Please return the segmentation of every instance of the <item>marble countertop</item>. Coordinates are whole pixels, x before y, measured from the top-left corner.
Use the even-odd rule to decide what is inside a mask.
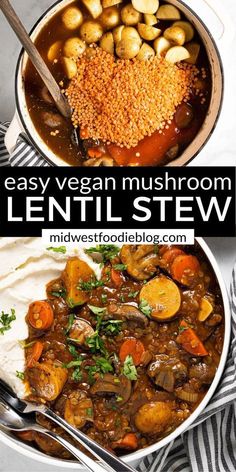
[[[225,63],[226,80],[225,103],[221,119],[213,137],[198,160],[193,162],[196,165],[206,164],[206,154],[208,163],[218,165],[235,165],[236,143],[235,121],[231,118],[235,116],[236,102],[236,94],[231,92],[235,91],[236,75],[236,60],[232,61],[232,53],[235,49],[233,42],[229,51],[228,59]],[[13,116],[15,107],[14,102],[14,77],[16,60],[20,50],[19,44],[14,34],[9,28],[1,13],[0,14],[0,33],[1,37],[0,56],[1,71],[0,78],[0,121],[10,120]],[[48,472],[56,472],[56,470],[60,470],[64,472],[69,469],[50,467],[43,464],[33,462],[29,459],[13,451],[0,443],[0,472]],[[233,265],[236,260],[236,238],[205,238],[215,256],[219,264],[228,288],[229,288]],[[13,4],[28,30],[31,28],[35,21],[53,2],[48,0],[11,0]],[[236,15],[236,4],[235,0],[225,0],[224,4],[233,19]],[[198,0],[190,0],[191,6],[193,2]]]

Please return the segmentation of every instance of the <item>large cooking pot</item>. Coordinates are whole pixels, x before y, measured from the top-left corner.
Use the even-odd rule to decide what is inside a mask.
[[[126,462],[131,464],[135,467],[139,461],[147,455],[156,451],[165,446],[182,434],[187,429],[191,426],[191,425],[203,411],[213,395],[221,378],[225,365],[227,357],[230,339],[231,327],[231,314],[228,296],[224,281],[215,258],[204,240],[200,238],[196,238],[196,241],[207,259],[211,265],[219,285],[223,301],[225,317],[225,329],[223,349],[219,365],[213,381],[207,393],[202,401],[190,417],[173,432],[157,443],[128,455],[123,458]],[[70,469],[75,469],[82,472],[82,466],[78,464],[78,462],[62,460],[48,456],[45,454],[21,442],[14,436],[1,430],[0,431],[0,441],[7,445],[13,449],[34,460],[45,463],[53,467],[53,465]]]
[[[193,141],[185,150],[179,158],[167,165],[170,166],[182,166],[187,164],[199,153],[210,137],[215,127],[221,111],[223,96],[224,83],[222,62],[220,53],[218,48],[230,42],[232,38],[232,29],[230,21],[222,8],[217,4],[217,0],[184,0],[167,0],[172,4],[178,7],[183,13],[193,24],[198,31],[206,48],[211,68],[212,80],[212,92],[209,110],[202,127]],[[17,65],[15,90],[16,94],[16,114],[7,134],[5,143],[8,150],[11,153],[15,146],[18,137],[21,132],[25,133],[34,146],[45,158],[50,164],[59,166],[68,165],[63,160],[53,153],[39,135],[32,122],[29,113],[27,109],[24,86],[24,73],[27,61],[27,55],[22,51]],[[74,0],[59,0],[41,17],[33,28],[31,36],[34,41],[46,23],[54,14],[70,4]],[[213,27],[215,39],[200,16],[206,17]],[[219,34],[219,27],[221,30]],[[196,11],[193,10],[194,6]]]

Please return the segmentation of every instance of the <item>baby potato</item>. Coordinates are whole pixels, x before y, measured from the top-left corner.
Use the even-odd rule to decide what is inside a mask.
[[[103,34],[103,29],[100,23],[90,20],[85,22],[84,22],[80,29],[80,33],[82,40],[89,44],[95,43],[100,40]]]
[[[177,26],[183,29],[185,33],[185,38],[186,42],[188,42],[192,40],[194,36],[195,32],[193,27],[190,22],[184,21],[176,21],[173,25],[173,26]]]
[[[138,42],[141,47],[142,41],[137,30],[133,27],[127,27],[129,26],[125,27],[124,28],[121,33],[121,39],[123,39],[129,41],[134,41]]]
[[[171,42],[162,36],[161,36],[154,41],[153,46],[157,56],[158,57],[160,58],[165,56],[166,52],[171,48]]]
[[[101,14],[103,10],[100,0],[82,0],[82,2],[89,12],[94,19],[98,18]]]
[[[102,6],[103,8],[107,8],[121,3],[124,1],[122,0],[102,0]]]
[[[102,24],[105,29],[111,29],[119,25],[120,23],[120,13],[117,7],[111,7],[104,9],[99,19],[101,19],[100,20]]]
[[[181,297],[180,292],[176,284],[170,279],[164,276],[159,276],[152,279],[145,284],[142,288],[140,292],[140,301],[145,300],[152,309],[151,317],[158,321],[167,321],[173,318],[178,312],[180,308],[181,304]]]
[[[112,32],[106,32],[102,37],[100,41],[100,47],[105,51],[109,53],[114,55],[114,40]]]
[[[65,42],[63,52],[64,50],[64,55],[68,58],[77,58],[83,54],[86,48],[84,41],[77,37],[72,37],[74,38],[70,38]]]
[[[144,18],[145,24],[149,26],[153,26],[153,25],[157,24],[157,19],[155,15],[151,14],[144,14]]]
[[[81,11],[76,7],[68,7],[64,12],[62,16],[62,21],[66,28],[70,30],[74,30],[78,28],[79,28],[83,21],[83,16]]]
[[[122,21],[125,25],[132,26],[136,25],[142,20],[142,16],[140,12],[139,12],[133,7],[131,3],[130,3],[121,9],[121,17]]]
[[[50,46],[47,55],[47,57],[50,62],[52,62],[57,59],[59,57],[62,46],[62,41],[60,40],[58,40]]]
[[[198,43],[194,42],[189,42],[191,43],[186,44],[186,46],[185,46],[188,51],[190,55],[190,57],[185,61],[191,64],[196,64],[200,51],[200,46]]]
[[[139,23],[138,26],[138,31],[141,37],[146,40],[149,41],[155,40],[161,34],[161,30],[152,26],[149,26],[143,23]]]
[[[132,4],[135,9],[140,12],[146,14],[155,14],[157,11],[159,7],[159,0],[132,0]]]
[[[165,4],[159,7],[156,15],[158,20],[179,20],[181,19],[181,15],[179,10],[174,6],[169,4]]]
[[[154,57],[155,57],[155,52],[153,48],[149,45],[145,43],[141,46],[141,48],[137,56],[137,59],[141,61],[144,61],[149,60]]]
[[[68,79],[72,79],[77,73],[77,67],[76,63],[72,58],[64,57],[62,59],[62,63],[67,77]]]
[[[171,423],[172,417],[172,409],[170,404],[166,402],[162,401],[155,401],[157,402],[152,402],[142,405],[135,415],[135,425],[139,431],[145,434],[156,434],[164,432],[168,427]]]
[[[182,46],[184,45],[185,41],[185,33],[183,29],[178,26],[170,26],[172,27],[168,28],[164,31],[164,37],[168,40],[177,45]]]
[[[185,61],[190,58],[190,54],[186,48],[182,46],[174,46],[169,49],[166,54],[165,59],[169,62],[174,64],[175,63],[180,62],[185,60]]]
[[[123,25],[116,27],[113,31],[113,36],[115,44],[117,44],[120,40],[121,42],[122,36],[122,32],[125,27],[123,26],[125,25]]]
[[[134,40],[131,40],[123,39],[117,44],[116,51],[116,52],[119,58],[124,59],[132,59],[138,55],[140,48],[140,43]]]

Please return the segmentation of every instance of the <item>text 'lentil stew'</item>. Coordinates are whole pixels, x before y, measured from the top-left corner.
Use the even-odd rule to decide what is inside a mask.
[[[76,0],[54,15],[43,28],[35,41],[38,49],[57,81],[68,100],[72,110],[72,119],[71,124],[59,115],[51,97],[29,60],[25,75],[25,87],[27,104],[30,115],[37,130],[44,141],[54,153],[71,165],[78,166],[158,166],[167,164],[180,156],[185,148],[192,142],[202,125],[208,110],[211,96],[211,72],[205,48],[195,28],[183,15],[179,9],[169,4],[153,0],[148,2],[133,0],[131,4],[126,0]]]
[[[76,257],[68,258],[66,266],[60,277],[47,285],[47,300],[37,300],[30,305],[26,318],[29,328],[29,337],[25,345],[26,367],[24,377],[31,390],[30,400],[46,403],[70,423],[107,448],[121,454],[149,446],[169,434],[188,418],[205,396],[214,378],[220,359],[224,338],[224,313],[220,289],[210,266],[197,245],[188,247],[147,245],[118,247],[114,246],[99,246],[85,250],[102,267],[100,280],[86,262]],[[31,441],[46,453],[63,458],[70,458],[58,443],[50,442],[37,432],[19,433],[20,439]],[[56,427],[38,414],[38,421],[50,428]],[[65,434],[61,429],[57,428],[59,434]]]

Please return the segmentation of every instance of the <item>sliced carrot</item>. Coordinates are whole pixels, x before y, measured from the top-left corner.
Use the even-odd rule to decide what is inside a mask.
[[[180,328],[182,328],[182,331],[177,338],[177,342],[182,345],[182,346],[186,351],[195,356],[204,356],[208,355],[208,353],[205,348],[202,342],[197,335],[193,329],[183,320],[182,320],[180,324]]]
[[[88,151],[88,156],[92,158],[100,158],[102,155],[103,154],[101,150],[97,148],[89,148]]]
[[[163,254],[162,259],[168,264],[172,264],[175,258],[180,255],[183,255],[184,253],[181,249],[174,247],[169,249]]]
[[[121,346],[119,354],[120,359],[123,363],[125,361],[126,357],[130,355],[132,357],[134,365],[136,366],[140,364],[142,362],[142,358],[145,352],[145,348],[143,344],[140,340],[138,340],[135,338],[129,338],[125,340]]]
[[[28,310],[27,319],[29,323],[34,329],[45,330],[49,329],[52,325],[54,320],[54,315],[53,310],[50,304],[46,301],[36,301],[32,303],[31,303]]]
[[[137,437],[135,433],[127,433],[123,438],[119,440],[112,443],[113,448],[119,448],[123,449],[134,450],[138,448],[138,441]]]
[[[191,255],[178,255],[174,260],[171,266],[171,274],[173,278],[181,283],[182,283],[186,284],[188,276],[192,273],[194,274],[198,272],[200,268],[200,265],[198,260],[195,256]]]
[[[42,354],[44,346],[43,342],[37,341],[30,350],[30,354],[27,357],[27,367],[31,369],[40,358]]]
[[[24,441],[30,441],[28,442],[34,441],[34,432],[32,431],[21,431],[23,432],[19,432],[18,431],[17,436]]]
[[[123,285],[124,281],[123,277],[121,272],[116,270],[113,267],[111,270],[111,279],[114,284],[117,288],[119,288]]]

